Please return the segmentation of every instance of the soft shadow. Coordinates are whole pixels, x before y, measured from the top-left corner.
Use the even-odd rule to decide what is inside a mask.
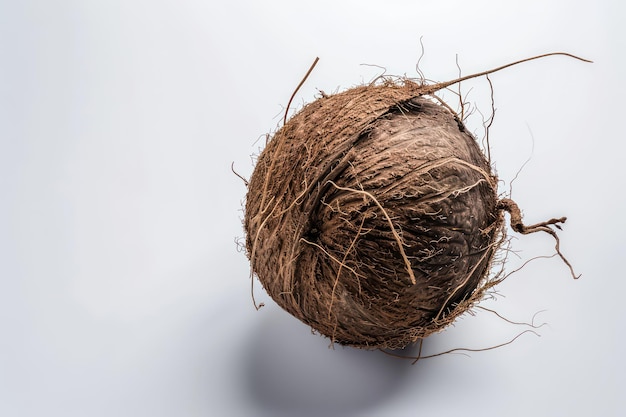
[[[411,361],[392,357],[381,352],[341,347],[329,348],[329,339],[311,333],[307,326],[282,311],[268,309],[259,313],[259,323],[243,353],[245,358],[243,384],[256,409],[263,415],[350,415],[387,401],[396,393],[404,390],[403,385],[410,373],[418,372],[420,367],[411,365]],[[418,353],[413,347],[395,353],[414,357]]]

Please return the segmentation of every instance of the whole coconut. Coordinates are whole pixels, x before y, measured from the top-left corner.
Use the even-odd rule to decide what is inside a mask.
[[[511,212],[515,230],[525,233],[541,230],[556,235],[550,226],[566,220],[562,218],[527,227],[523,225],[516,205],[510,200],[498,200],[497,179],[475,139],[449,107],[436,102],[426,96],[454,82],[427,86],[404,79],[357,87],[331,96],[325,95],[304,107],[275,133],[259,157],[248,186],[245,209],[246,246],[252,269],[270,296],[284,309],[336,343],[367,348],[399,348],[439,331],[482,299],[485,291],[495,283],[489,279],[490,266],[503,237],[503,211]]]

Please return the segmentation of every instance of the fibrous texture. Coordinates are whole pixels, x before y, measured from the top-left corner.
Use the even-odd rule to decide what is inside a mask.
[[[496,178],[473,136],[468,133],[459,119],[446,107],[422,96],[419,84],[407,82],[357,87],[331,96],[325,96],[306,106],[277,131],[261,154],[249,183],[245,212],[246,246],[253,270],[270,296],[284,309],[336,343],[369,348],[399,348],[440,330],[482,298],[491,264],[502,230],[502,210],[498,209]]]

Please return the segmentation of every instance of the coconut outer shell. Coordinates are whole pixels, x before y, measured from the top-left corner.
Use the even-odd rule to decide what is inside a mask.
[[[497,179],[475,139],[448,108],[420,95],[420,85],[407,81],[358,87],[330,96],[324,96],[307,105],[274,134],[260,155],[248,185],[245,209],[246,246],[252,269],[271,298],[286,311],[337,343],[366,348],[401,348],[442,329],[482,298],[486,289],[490,267],[502,233],[503,217],[497,206]]]

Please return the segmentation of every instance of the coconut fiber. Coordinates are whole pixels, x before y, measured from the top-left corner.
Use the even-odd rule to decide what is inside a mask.
[[[336,343],[365,348],[399,348],[439,331],[482,299],[487,288],[493,285],[489,272],[494,256],[503,239],[503,213],[517,210],[518,232],[547,231],[557,237],[549,226],[566,220],[561,218],[528,227],[523,225],[516,205],[510,200],[498,200],[497,178],[475,139],[449,107],[430,99],[423,85],[404,79],[357,87],[329,96],[325,95],[304,107],[275,133],[260,155],[248,185],[245,209],[246,246],[252,269],[272,299],[291,314]]]

